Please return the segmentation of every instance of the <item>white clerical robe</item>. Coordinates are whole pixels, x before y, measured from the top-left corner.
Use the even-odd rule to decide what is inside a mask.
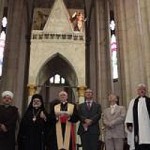
[[[132,99],[129,104],[126,116],[125,123],[125,124],[128,123],[133,123],[133,106],[135,99]],[[129,147],[130,145],[130,150],[134,150],[135,149],[134,142],[134,129],[131,131],[133,132],[129,132],[126,128],[125,130],[127,133],[127,140]]]
[[[147,110],[146,101],[144,97],[140,97],[142,98],[139,98],[138,107],[138,116],[139,132],[139,144],[150,144],[150,120],[149,115]],[[132,99],[128,107],[128,109],[126,117],[125,123],[132,123],[133,127],[133,128],[132,132],[127,131],[128,144],[130,145],[130,150],[134,150],[135,149],[134,142],[134,129],[133,112],[133,107],[135,100],[136,99]]]

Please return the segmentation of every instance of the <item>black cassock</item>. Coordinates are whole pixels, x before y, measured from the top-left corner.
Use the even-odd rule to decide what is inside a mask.
[[[54,109],[55,106],[54,106],[49,116],[50,123],[49,127],[49,131],[48,135],[49,134],[47,138],[47,150],[58,150],[57,144],[56,131],[56,122],[57,122],[55,114]],[[75,104],[74,103],[74,108],[72,116],[71,116],[69,121],[72,123],[76,123],[79,119],[77,109]],[[61,102],[61,111],[67,111],[67,103],[63,104]],[[61,124],[62,128],[62,132],[64,138],[64,136],[66,124],[64,123]],[[70,148],[68,149],[72,150],[72,139],[71,137],[70,144]]]
[[[14,106],[10,106],[0,105],[0,123],[5,125],[8,131],[6,132],[4,132],[0,130],[0,150],[15,150],[15,134],[16,124],[18,117],[18,109]]]
[[[46,123],[43,118],[42,120],[40,117],[40,114],[41,110],[37,110],[29,109],[25,114],[21,121],[18,136],[18,150],[45,150],[45,137],[46,127]],[[36,119],[33,119],[35,114],[37,114],[36,117]],[[33,115],[33,112],[34,110],[34,114]]]

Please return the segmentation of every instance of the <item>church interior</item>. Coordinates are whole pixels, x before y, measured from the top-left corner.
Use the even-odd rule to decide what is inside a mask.
[[[0,46],[0,71],[1,75],[0,82],[0,91],[9,90],[14,93],[14,103],[19,109],[20,113],[23,113],[31,97],[35,93],[40,93],[43,95],[46,108],[49,109],[49,103],[56,99],[59,91],[64,90],[69,93],[69,101],[77,103],[81,103],[84,98],[84,92],[86,88],[91,88],[94,92],[94,98],[104,109],[108,104],[108,94],[115,93],[119,96],[119,104],[127,106],[129,102],[136,94],[136,86],[140,83],[144,83],[148,88],[148,95],[150,91],[150,34],[150,0],[72,0],[0,0],[0,17],[1,23]]]

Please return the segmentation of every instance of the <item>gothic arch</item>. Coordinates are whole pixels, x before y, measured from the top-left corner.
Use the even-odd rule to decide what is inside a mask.
[[[78,84],[78,78],[75,70],[73,66],[68,59],[61,54],[59,53],[55,53],[44,62],[41,66],[38,72],[35,77],[37,89],[37,92],[42,94],[45,100],[45,105],[49,110],[49,102],[50,102],[58,97],[58,92],[61,90],[65,90],[68,92],[69,96],[69,101],[75,101],[77,98],[76,92]],[[64,85],[58,84],[55,85],[50,83],[49,79],[52,77],[53,77],[57,74],[64,78],[65,80],[66,81]]]
[[[45,61],[45,62],[41,67],[37,75],[36,81],[36,85],[40,85],[45,83],[47,79],[55,75],[56,74],[58,74],[64,77],[68,82],[70,86],[77,86],[78,84],[78,78],[73,66],[64,56],[59,53],[57,53],[53,55]]]

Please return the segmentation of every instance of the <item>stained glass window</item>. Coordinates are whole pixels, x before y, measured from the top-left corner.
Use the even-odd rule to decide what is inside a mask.
[[[2,19],[2,29],[0,35],[0,77],[2,75],[2,71],[3,59],[4,50],[6,37],[6,31],[7,23],[7,19],[8,18],[4,17]]]
[[[55,75],[49,79],[50,83],[53,84],[65,84],[65,79],[58,74]]]
[[[118,62],[117,55],[117,44],[115,32],[115,21],[113,20],[111,20],[110,23],[111,36],[110,39],[111,37],[110,42],[110,51],[111,59],[112,71],[112,75],[113,79],[117,79],[118,77],[118,64],[117,60]]]

